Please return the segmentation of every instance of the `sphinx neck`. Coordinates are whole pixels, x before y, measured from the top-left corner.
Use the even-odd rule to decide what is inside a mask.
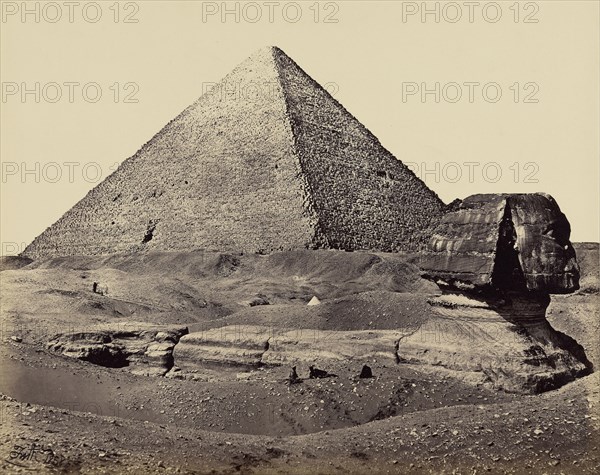
[[[496,291],[478,292],[470,290],[452,289],[442,289],[442,295],[431,300],[431,304],[453,310],[450,314],[460,315],[462,313],[466,314],[478,309],[480,315],[487,314],[501,317],[511,323],[521,326],[533,326],[546,322],[546,311],[550,301],[550,297],[548,293],[525,291]]]

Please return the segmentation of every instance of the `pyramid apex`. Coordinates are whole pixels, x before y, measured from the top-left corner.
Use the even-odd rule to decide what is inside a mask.
[[[277,46],[273,45],[268,45],[259,49],[254,53],[257,54],[262,54],[281,55],[285,55],[287,56],[283,50]]]

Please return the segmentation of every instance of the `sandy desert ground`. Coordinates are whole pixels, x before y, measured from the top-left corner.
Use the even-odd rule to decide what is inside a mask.
[[[536,395],[510,394],[440,366],[405,364],[377,355],[366,361],[335,359],[319,360],[316,365],[337,377],[309,380],[307,364],[297,365],[301,383],[288,385],[289,366],[208,366],[187,375],[172,368],[166,376],[145,374],[127,365],[102,366],[63,355],[49,344],[58,336],[91,333],[102,324],[126,330],[132,324],[145,328],[186,327],[190,333],[244,324],[290,329],[312,337],[334,354],[341,351],[335,340],[327,341],[329,332],[373,331],[417,328],[429,311],[427,298],[439,292],[436,286],[420,278],[415,255],[330,251],[299,251],[260,255],[185,253],[159,253],[130,256],[56,258],[38,262],[4,257],[0,274],[1,303],[0,470],[4,473],[128,473],[597,473],[600,469],[600,386],[596,372],[551,391]],[[582,270],[581,289],[573,295],[553,296],[547,315],[552,327],[577,339],[596,368],[600,363],[600,321],[598,265],[598,244],[575,245]],[[374,379],[357,378],[365,361],[373,369]],[[464,342],[471,352],[486,352],[486,348],[471,339]],[[104,295],[92,291],[93,282],[99,283]],[[316,295],[322,304],[306,305]]]

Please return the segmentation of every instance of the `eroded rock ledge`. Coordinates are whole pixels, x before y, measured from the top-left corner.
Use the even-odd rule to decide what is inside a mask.
[[[189,334],[186,327],[168,327],[139,324],[104,326],[57,336],[48,344],[51,348],[69,356],[107,366],[129,366],[134,372],[204,379],[216,365],[238,367],[307,364],[326,366],[327,362],[387,360],[391,363],[418,365],[422,371],[450,372],[457,378],[512,392],[535,393],[558,387],[591,371],[592,367],[582,347],[570,337],[553,329],[545,317],[551,294],[572,292],[579,287],[579,271],[574,250],[569,241],[570,225],[552,197],[542,194],[528,195],[478,195],[465,199],[442,219],[420,264],[425,277],[439,285],[442,295],[430,298],[429,305],[419,306],[419,314],[407,313],[400,306],[392,311],[400,328],[391,330],[332,331],[302,328],[287,328],[295,323],[291,320],[274,327],[255,325],[230,325]],[[329,303],[324,298],[319,308],[326,314]],[[369,307],[364,307],[365,328],[369,319]],[[344,314],[331,311],[335,318],[344,318]]]
[[[183,373],[191,371],[201,371],[208,362],[228,365],[258,366],[263,365],[286,365],[300,362],[307,363],[316,363],[328,360],[342,361],[378,359],[389,359],[392,364],[396,359],[394,351],[398,340],[407,333],[393,330],[351,331],[328,331],[313,329],[297,329],[247,325],[233,325],[190,334],[183,336],[174,351],[175,363]]]
[[[396,363],[419,365],[422,369],[450,371],[457,378],[511,392],[536,393],[552,389],[588,372],[589,364],[581,346],[568,336],[556,331],[545,321],[537,321],[526,327],[518,327],[504,319],[497,310],[481,302],[436,306],[429,317],[417,331],[387,330],[355,331],[324,331],[313,329],[275,329],[264,326],[228,326],[184,335],[174,350],[175,364],[178,370],[177,377],[202,378],[205,369],[216,364],[242,368],[270,365],[320,364],[326,366],[328,362],[348,362],[389,361],[390,366]]]
[[[496,388],[511,392],[523,392],[538,393],[559,387],[575,378],[590,373],[591,366],[582,347],[574,339],[554,329],[545,318],[545,311],[548,303],[514,297],[511,303],[475,297],[465,292],[455,291],[430,300],[433,313],[417,332],[401,340],[398,350],[400,362],[440,367],[456,371],[478,373],[484,377],[484,381]]]
[[[173,365],[173,349],[183,335],[189,333],[186,326],[170,326],[154,325],[138,322],[129,322],[116,324],[104,324],[90,327],[86,329],[75,329],[66,333],[56,335],[48,344],[48,348],[68,356],[103,366],[116,368],[128,366],[132,373],[147,375],[163,375],[170,370]]]
[[[266,366],[325,365],[329,363],[387,361],[389,365],[400,364],[417,365],[425,371],[450,371],[456,378],[510,392],[535,393],[555,388],[589,371],[590,365],[581,346],[568,336],[554,330],[545,319],[532,319],[525,325],[516,325],[504,318],[495,304],[457,294],[438,297],[432,300],[431,312],[417,329],[345,331],[328,331],[313,329],[276,328],[257,325],[233,325],[187,334],[187,327],[161,326],[134,323],[119,325],[103,325],[54,336],[47,347],[64,355],[108,367],[127,367],[132,373],[154,376],[168,376],[203,380],[216,366],[244,369]]]

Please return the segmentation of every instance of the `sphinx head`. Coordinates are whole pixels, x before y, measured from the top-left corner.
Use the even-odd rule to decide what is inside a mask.
[[[570,224],[556,202],[551,196],[546,194],[528,194],[510,195],[507,199],[515,229],[516,239],[516,250],[525,278],[527,290],[541,290],[550,293],[568,293],[579,289],[579,270],[574,249],[570,241]]]
[[[488,289],[541,292],[546,294],[555,293],[569,293],[579,289],[579,272],[574,249],[570,242],[570,224],[556,202],[550,195],[539,193],[529,194],[508,194],[474,195],[465,199],[452,211],[446,214],[435,231],[429,245],[429,251],[421,261],[425,277],[432,279],[442,286],[464,289]]]

